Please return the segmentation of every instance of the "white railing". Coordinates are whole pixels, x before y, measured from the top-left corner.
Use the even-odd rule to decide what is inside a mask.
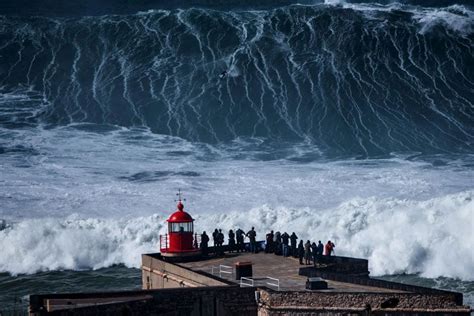
[[[233,274],[233,268],[230,266],[223,265],[219,265],[219,277],[222,278],[222,274]]]
[[[274,278],[270,277],[267,276],[266,278],[270,280],[267,282],[266,283],[267,285],[276,287],[278,291],[280,290],[279,279]]]
[[[241,276],[240,283],[240,287],[248,286],[250,287],[254,287],[254,280],[250,278],[242,277]]]
[[[160,251],[166,251],[168,250],[170,245],[169,242],[168,234],[164,234],[166,235],[160,235]]]

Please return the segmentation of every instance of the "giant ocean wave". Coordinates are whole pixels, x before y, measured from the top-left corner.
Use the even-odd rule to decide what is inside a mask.
[[[417,273],[427,277],[447,276],[472,282],[474,273],[472,223],[473,206],[474,64],[474,12],[468,1],[432,0],[376,1],[262,1],[263,6],[253,7],[253,0],[226,1],[221,7],[206,0],[181,0],[171,1],[139,0],[140,13],[127,6],[133,1],[89,0],[56,6],[59,0],[32,1],[6,0],[0,4],[0,272],[15,274],[68,269],[97,269],[118,264],[139,268],[140,253],[155,252],[175,189],[183,189],[190,203],[185,206],[196,217],[198,230],[228,229],[256,227],[260,238],[270,229],[294,231],[303,239],[336,241],[336,254],[368,258],[373,275]],[[77,7],[94,13],[90,15],[75,14]]]
[[[83,122],[124,126],[146,126],[156,133],[207,143],[222,143],[244,137],[286,141],[302,141],[313,144],[328,154],[370,157],[405,151],[428,153],[471,153],[473,149],[474,121],[474,12],[467,6],[457,5],[430,8],[398,3],[381,4],[326,1],[327,4],[282,6],[264,10],[217,10],[198,8],[146,11],[134,14],[75,17],[30,17],[6,15],[0,17],[0,93],[3,98],[13,95],[25,96],[19,102],[2,102],[0,109],[0,124],[9,128],[38,124],[54,126]],[[218,75],[225,70],[229,75],[222,80]]]

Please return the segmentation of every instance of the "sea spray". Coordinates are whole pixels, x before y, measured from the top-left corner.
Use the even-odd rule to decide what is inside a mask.
[[[474,258],[470,255],[474,240],[472,227],[474,223],[474,190],[424,201],[415,201],[392,199],[355,199],[345,202],[334,208],[324,210],[280,208],[272,208],[265,206],[242,213],[221,214],[212,216],[212,221],[226,228],[256,226],[260,239],[264,239],[264,234],[270,230],[278,231],[296,232],[300,239],[325,242],[329,239],[336,243],[336,255],[360,257],[369,259],[371,275],[378,275],[408,273],[417,273],[430,278],[444,276],[471,280],[474,272]]]
[[[139,267],[141,253],[157,251],[160,231],[163,234],[164,218],[157,216],[142,217],[130,220],[110,220],[90,218],[80,219],[73,215],[66,219],[48,218],[26,220],[13,224],[7,229],[0,232],[0,243],[2,247],[2,255],[0,259],[0,271],[14,274],[32,274],[40,271],[97,269],[111,266],[115,264],[123,264],[130,267]]]
[[[195,228],[199,234],[204,230],[211,233],[216,227],[225,230],[241,228],[248,231],[254,225],[259,240],[263,240],[265,234],[271,230],[279,231],[296,232],[300,239],[325,242],[329,239],[336,243],[336,255],[361,257],[369,259],[371,275],[419,273],[423,276],[433,278],[442,276],[471,281],[474,274],[474,259],[469,254],[474,245],[473,231],[474,191],[468,191],[423,201],[369,198],[349,200],[331,209],[319,210],[311,208],[297,209],[285,207],[272,208],[266,205],[246,211],[229,213],[224,210],[216,214],[200,214],[195,216]],[[140,267],[141,253],[158,252],[159,235],[166,232],[165,217],[155,215],[130,219],[82,219],[72,216],[67,219],[37,219],[23,220],[0,232],[0,244],[4,245],[3,254],[0,260],[0,271],[14,274],[63,269],[96,269],[122,263],[129,267]]]

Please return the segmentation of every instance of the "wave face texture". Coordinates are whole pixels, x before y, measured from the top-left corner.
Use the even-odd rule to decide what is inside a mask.
[[[343,155],[379,156],[401,151],[468,153],[473,151],[474,118],[474,14],[468,7],[457,5],[441,8],[428,8],[398,4],[385,5],[344,3],[340,1],[326,1],[332,3],[309,6],[296,5],[258,11],[241,10],[221,11],[206,9],[160,10],[128,15],[113,15],[70,18],[0,16],[0,86],[2,97],[23,95],[21,108],[18,101],[1,103],[0,124],[13,128],[27,124],[44,124],[52,126],[83,122],[124,126],[146,126],[154,132],[206,143],[226,142],[239,138],[254,137],[277,141],[305,141],[313,144],[328,154]],[[227,70],[224,79],[218,75]]]

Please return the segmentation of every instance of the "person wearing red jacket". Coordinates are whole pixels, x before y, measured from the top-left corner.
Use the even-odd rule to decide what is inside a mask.
[[[329,240],[325,246],[325,255],[328,256],[332,256],[330,255],[334,252],[335,244],[333,243]]]

